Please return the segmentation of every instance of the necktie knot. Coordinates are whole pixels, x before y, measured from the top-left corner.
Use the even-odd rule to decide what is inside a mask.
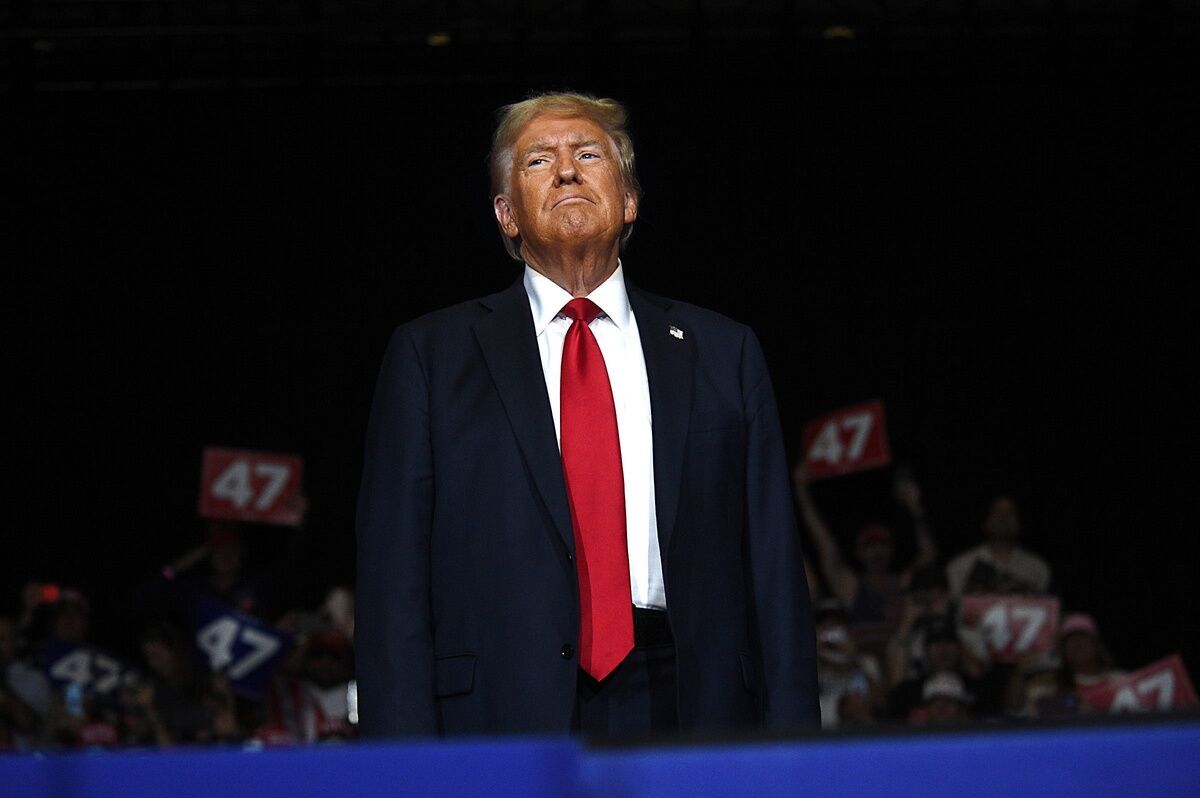
[[[602,313],[601,309],[592,301],[586,298],[576,298],[571,300],[562,308],[561,313],[567,317],[575,321],[583,321],[585,325],[588,325]]]

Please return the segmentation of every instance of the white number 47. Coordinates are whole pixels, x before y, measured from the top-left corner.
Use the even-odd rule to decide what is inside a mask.
[[[197,632],[197,646],[208,656],[211,669],[215,671],[224,670],[231,679],[240,679],[272,656],[281,646],[275,637],[249,626],[244,626],[233,617],[226,615],[212,621]],[[235,662],[233,654],[234,643],[239,639],[251,649]]]
[[[873,423],[873,416],[869,411],[845,416],[840,421],[840,427],[854,432],[848,446],[842,446],[838,420],[830,421],[820,430],[809,450],[808,459],[812,461],[824,460],[833,465],[840,464],[844,455],[847,461],[855,461],[861,456],[868,440]]]
[[[238,509],[244,509],[254,497],[255,493],[251,483],[251,468],[249,462],[244,459],[238,459],[229,465],[213,482],[211,492],[217,498],[228,500]],[[267,478],[267,482],[254,504],[255,510],[264,511],[270,508],[285,486],[291,473],[290,467],[280,463],[259,462],[254,465],[253,472],[254,476]]]
[[[1175,681],[1173,673],[1167,669],[1146,677],[1134,685],[1126,686],[1117,692],[1110,707],[1110,713],[1126,711],[1140,711],[1150,708],[1162,711],[1171,709],[1174,702]],[[1150,701],[1152,707],[1145,707],[1142,700],[1155,696]]]

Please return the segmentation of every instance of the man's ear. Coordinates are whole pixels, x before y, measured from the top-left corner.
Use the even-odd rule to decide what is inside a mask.
[[[519,233],[519,228],[512,210],[512,204],[510,198],[506,195],[501,194],[494,197],[493,204],[495,216],[503,232],[510,238],[515,238]]]
[[[624,196],[624,224],[632,224],[637,218],[638,206],[638,197],[632,192],[626,192]]]

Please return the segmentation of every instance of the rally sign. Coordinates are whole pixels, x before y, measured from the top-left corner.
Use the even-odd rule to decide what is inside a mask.
[[[212,671],[223,673],[228,677],[231,688],[236,694],[255,699],[261,698],[270,677],[290,646],[289,638],[285,633],[251,616],[229,607],[209,596],[202,595],[197,606],[197,626],[194,641]]]
[[[888,465],[891,459],[884,421],[884,405],[880,399],[841,409],[811,421],[804,427],[803,442],[808,479],[812,480],[841,475]]]
[[[965,628],[978,630],[987,653],[994,662],[1015,662],[1028,653],[1043,652],[1054,648],[1059,623],[1060,603],[1057,597],[1013,595],[969,594],[962,597],[960,605],[959,624]]]
[[[199,513],[201,517],[296,526],[302,521],[298,504],[303,468],[303,459],[297,455],[291,454],[208,447],[203,452],[200,486]]]
[[[1176,654],[1121,677],[1100,684],[1078,688],[1080,698],[1099,711],[1114,714],[1125,712],[1166,711],[1195,707],[1198,703],[1197,695],[1180,655]]]
[[[129,666],[108,654],[90,647],[52,640],[46,643],[41,653],[46,675],[51,683],[57,687],[72,683],[78,684],[83,690],[92,694],[108,695],[118,688],[132,673]]]

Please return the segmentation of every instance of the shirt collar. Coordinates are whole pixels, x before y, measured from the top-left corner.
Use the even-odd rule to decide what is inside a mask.
[[[552,281],[526,264],[524,272],[523,281],[531,306],[536,335],[540,336],[546,328],[559,314],[563,306],[573,298],[570,294]],[[619,329],[624,329],[630,320],[631,309],[623,276],[623,266],[618,258],[618,266],[606,281],[592,291],[588,296]]]

